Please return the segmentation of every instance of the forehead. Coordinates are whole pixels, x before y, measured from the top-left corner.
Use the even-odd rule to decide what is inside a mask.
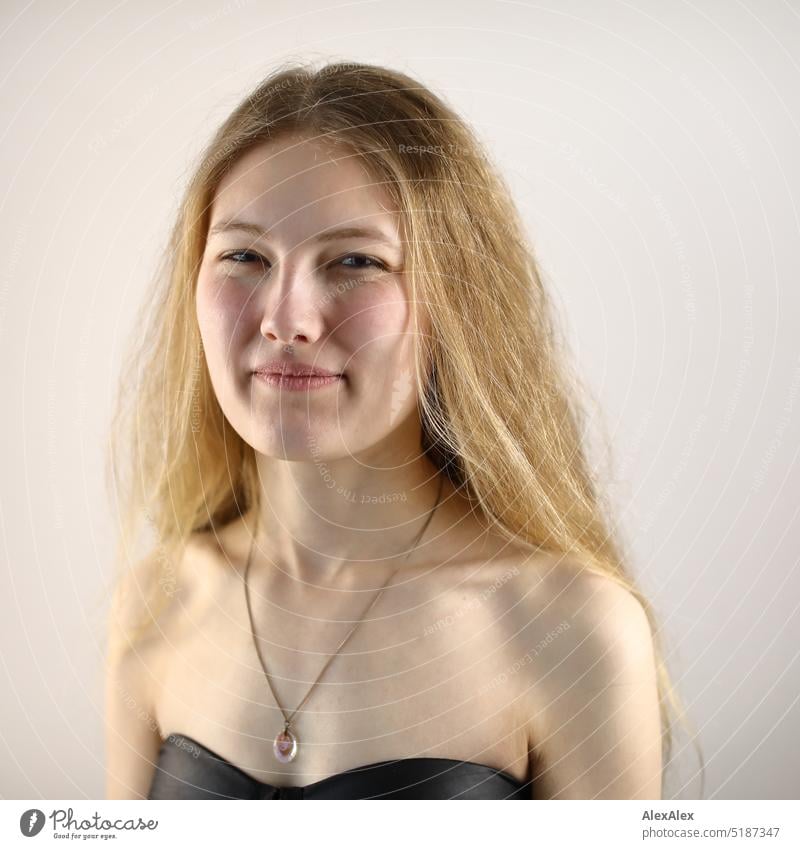
[[[292,136],[259,145],[241,156],[219,184],[212,203],[211,224],[237,217],[256,222],[278,239],[303,239],[334,226],[346,224],[366,224],[379,227],[399,242],[401,234],[400,216],[386,187],[375,180],[360,160],[349,148],[313,139]]]

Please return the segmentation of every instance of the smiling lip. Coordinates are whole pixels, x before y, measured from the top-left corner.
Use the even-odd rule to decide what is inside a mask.
[[[291,376],[340,376],[340,374],[321,367],[290,360],[271,360],[260,365],[255,368],[253,372],[271,374],[279,374]]]
[[[319,388],[339,382],[344,376],[317,366],[313,366],[295,362],[276,360],[264,364],[253,370],[253,375],[266,384],[286,390],[297,391],[304,391]]]
[[[342,375],[308,375],[294,376],[277,373],[261,372],[254,372],[254,376],[264,383],[284,390],[297,391],[306,391],[319,388],[336,383],[342,380]]]

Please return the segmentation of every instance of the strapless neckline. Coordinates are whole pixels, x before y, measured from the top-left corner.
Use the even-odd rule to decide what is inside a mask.
[[[303,786],[290,786],[278,787],[259,780],[213,750],[188,735],[172,732],[162,742],[157,774],[165,760],[172,762],[183,753],[183,760],[194,776],[198,771],[200,758],[224,768],[229,775],[235,775],[250,788],[248,798],[336,798],[334,787],[353,787],[376,777],[399,771],[413,779],[417,774],[430,783],[453,784],[467,777],[474,783],[467,789],[467,797],[473,796],[472,788],[484,784],[493,786],[491,798],[526,798],[522,792],[531,782],[521,782],[504,770],[475,762],[442,757],[409,757],[383,760],[361,765],[336,773]],[[179,776],[156,774],[149,798],[167,798],[152,795],[156,785],[165,783],[173,785]],[[498,787],[505,788],[507,792],[496,795]],[[226,798],[228,794],[216,795],[220,798]]]
[[[415,762],[429,762],[454,765],[459,764],[485,770],[490,773],[498,775],[517,785],[523,784],[508,772],[488,765],[475,762],[441,757],[405,757],[378,761],[360,765],[331,775],[319,780],[303,786],[304,789],[319,786],[327,782],[333,781],[343,776],[371,770],[385,765],[403,763],[409,764]],[[188,735],[173,733],[166,738],[165,742],[172,740],[179,747],[181,740],[203,751],[207,754],[220,761],[246,778],[263,785],[267,783],[256,778],[230,761]]]

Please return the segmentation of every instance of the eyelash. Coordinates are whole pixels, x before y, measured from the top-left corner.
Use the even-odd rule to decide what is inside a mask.
[[[338,258],[334,263],[339,263],[344,260],[350,258],[367,259],[373,264],[370,266],[345,266],[356,271],[365,270],[371,267],[377,268],[384,271],[388,270],[388,266],[384,263],[376,258],[371,256],[358,253],[350,253]],[[246,261],[233,259],[238,255],[248,255],[253,257],[257,257],[263,262],[267,262],[259,255],[253,251],[241,250],[226,253],[219,258],[223,261],[238,264],[250,264]]]

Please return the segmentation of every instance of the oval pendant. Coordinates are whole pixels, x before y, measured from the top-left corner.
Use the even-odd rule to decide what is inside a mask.
[[[275,737],[273,745],[273,751],[276,759],[282,763],[288,763],[292,761],[296,755],[298,746],[298,741],[294,734],[287,728],[282,731]]]

